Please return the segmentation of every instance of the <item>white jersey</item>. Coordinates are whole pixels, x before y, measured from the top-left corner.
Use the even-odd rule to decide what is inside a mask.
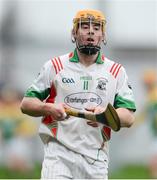
[[[87,67],[86,67],[79,62],[78,57],[76,50],[74,52],[58,57],[52,59],[46,62],[37,78],[31,86],[26,92],[25,96],[30,97],[36,97],[43,101],[46,100],[47,102],[58,103],[64,103],[71,107],[79,110],[83,110],[87,107],[94,107],[99,106],[106,107],[109,102],[116,108],[123,107],[135,111],[135,105],[132,90],[128,84],[128,78],[126,74],[125,70],[123,66],[108,59],[99,53],[98,57],[95,63]],[[111,129],[100,124],[98,127],[93,127],[87,124],[86,120],[82,118],[72,117],[72,116],[66,120],[62,121],[56,121],[49,116],[47,117],[43,117],[41,125],[39,131],[41,137],[44,142],[47,137],[51,136],[55,138],[60,142],[70,149],[74,151],[87,156],[94,159],[98,159],[98,153],[99,155],[99,160],[107,159],[108,155],[108,144],[107,142],[110,138],[111,133]],[[100,149],[102,150],[100,154]]]

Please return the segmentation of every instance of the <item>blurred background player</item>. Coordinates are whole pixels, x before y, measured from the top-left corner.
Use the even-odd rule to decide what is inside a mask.
[[[137,119],[138,119],[141,121],[145,120],[149,121],[147,123],[149,126],[149,132],[151,136],[151,141],[149,150],[150,150],[149,166],[149,170],[152,178],[157,178],[157,73],[155,69],[148,69],[144,71],[142,79],[143,83],[145,89],[146,97],[143,109]]]
[[[110,138],[111,129],[101,124],[91,122],[84,119],[80,119],[76,117],[70,117],[66,119],[65,109],[69,107],[85,111],[86,110],[98,113],[104,111],[108,103],[110,103],[115,107],[121,122],[121,127],[130,127],[134,121],[134,117],[133,113],[136,109],[133,96],[132,90],[128,83],[128,78],[123,66],[108,59],[100,51],[102,42],[106,45],[105,28],[106,20],[102,12],[94,10],[82,10],[77,13],[73,21],[72,40],[76,45],[76,49],[72,52],[62,56],[56,57],[46,62],[39,75],[37,78],[27,91],[21,105],[21,110],[25,113],[32,116],[43,116],[42,122],[40,128],[40,135],[44,143],[44,150],[45,150],[43,166],[42,167],[42,178],[58,178],[73,179],[78,178],[89,179],[93,178],[108,179],[108,141]]]
[[[0,164],[2,164],[8,169],[16,171],[26,172],[31,170],[33,169],[35,164],[34,164],[33,160],[35,160],[33,157],[33,140],[36,134],[37,130],[37,123],[33,121],[33,119],[21,113],[19,107],[21,99],[21,95],[18,91],[13,88],[4,85],[1,89],[0,94],[0,144],[1,148],[0,155]]]

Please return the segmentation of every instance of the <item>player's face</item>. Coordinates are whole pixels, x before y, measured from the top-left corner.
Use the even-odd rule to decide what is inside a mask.
[[[76,35],[76,39],[79,44],[82,45],[94,45],[92,46],[100,45],[103,39],[103,37],[102,26],[100,22],[94,22],[90,21],[88,22],[80,22],[79,25]]]

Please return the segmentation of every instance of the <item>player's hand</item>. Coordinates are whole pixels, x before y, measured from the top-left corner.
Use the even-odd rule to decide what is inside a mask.
[[[105,108],[100,106],[96,106],[98,107],[91,107],[85,108],[85,110],[93,112],[94,114],[98,114],[104,112],[105,110]]]
[[[66,105],[63,103],[56,104],[48,103],[47,103],[49,106],[49,115],[52,116],[53,119],[59,121],[65,120],[67,116],[66,112],[65,111]]]
[[[85,108],[85,110],[92,112],[95,114],[98,114],[104,111],[105,109],[103,107],[99,106],[95,107],[93,107]],[[97,127],[100,125],[98,123],[90,121],[87,121],[87,124],[93,127]]]

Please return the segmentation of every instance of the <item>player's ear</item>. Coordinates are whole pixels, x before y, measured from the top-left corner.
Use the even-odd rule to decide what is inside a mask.
[[[73,29],[72,28],[71,35],[71,39],[74,44],[76,41],[76,31]]]

